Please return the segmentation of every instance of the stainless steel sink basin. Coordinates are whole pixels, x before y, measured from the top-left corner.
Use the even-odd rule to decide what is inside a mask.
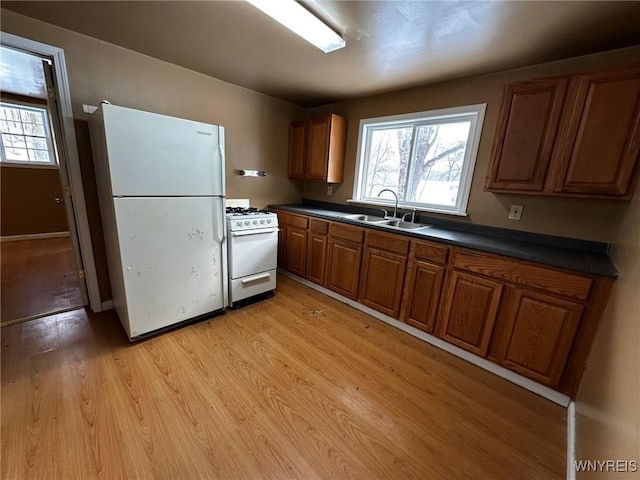
[[[351,215],[346,215],[342,217],[342,218],[370,223],[374,223],[387,222],[388,220],[383,217],[370,215],[358,214],[353,214]]]
[[[422,228],[429,228],[429,226],[398,220],[393,220],[385,223],[386,225],[403,230],[414,230]]]
[[[416,230],[430,227],[430,226],[403,221],[399,219],[391,219],[377,216],[361,214],[344,215],[342,218],[353,220],[385,227],[389,227],[393,229],[404,230]]]

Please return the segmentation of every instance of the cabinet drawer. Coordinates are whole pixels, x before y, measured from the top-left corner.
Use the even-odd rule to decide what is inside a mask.
[[[289,213],[280,211],[277,211],[278,221],[279,223],[293,226],[304,229],[307,229],[308,223],[308,218],[294,214]]]
[[[362,228],[345,225],[342,224],[332,223],[330,229],[330,233],[331,237],[335,238],[339,238],[359,243],[362,243],[364,233]]]
[[[414,244],[414,252],[415,258],[419,259],[428,260],[440,264],[446,264],[448,259],[450,249],[448,247],[428,242],[416,241]]]
[[[327,235],[329,228],[329,222],[315,219],[309,219],[309,228],[311,232],[322,235]]]
[[[403,255],[408,255],[410,244],[410,240],[396,235],[392,235],[370,231],[367,231],[366,242],[367,246],[374,247],[391,252],[397,253]]]
[[[568,297],[584,300],[588,298],[592,282],[592,278],[525,263],[512,259],[460,249],[456,249],[455,260],[455,267],[460,269],[469,271],[511,282],[544,290]]]

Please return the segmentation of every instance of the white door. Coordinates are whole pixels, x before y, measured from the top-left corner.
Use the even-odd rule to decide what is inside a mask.
[[[182,321],[224,308],[227,304],[226,279],[226,248],[223,218],[223,199],[214,197],[193,197],[157,198],[115,198],[114,203],[123,274],[125,302],[131,338]]]
[[[112,191],[112,196],[181,196],[224,195],[224,128],[216,126],[112,105],[102,105]]]

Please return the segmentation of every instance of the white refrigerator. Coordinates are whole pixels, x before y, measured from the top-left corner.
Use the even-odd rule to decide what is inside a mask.
[[[224,201],[224,131],[222,127],[105,104],[90,116],[90,129],[103,229],[114,308],[131,342],[183,322],[201,318],[224,309],[227,305],[227,258]]]

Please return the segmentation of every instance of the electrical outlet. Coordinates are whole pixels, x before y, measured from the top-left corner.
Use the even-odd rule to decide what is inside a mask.
[[[523,209],[523,205],[511,205],[508,217],[508,219],[513,220],[520,220],[522,215]]]
[[[327,189],[327,196],[332,196],[333,194],[333,186],[328,186]]]

